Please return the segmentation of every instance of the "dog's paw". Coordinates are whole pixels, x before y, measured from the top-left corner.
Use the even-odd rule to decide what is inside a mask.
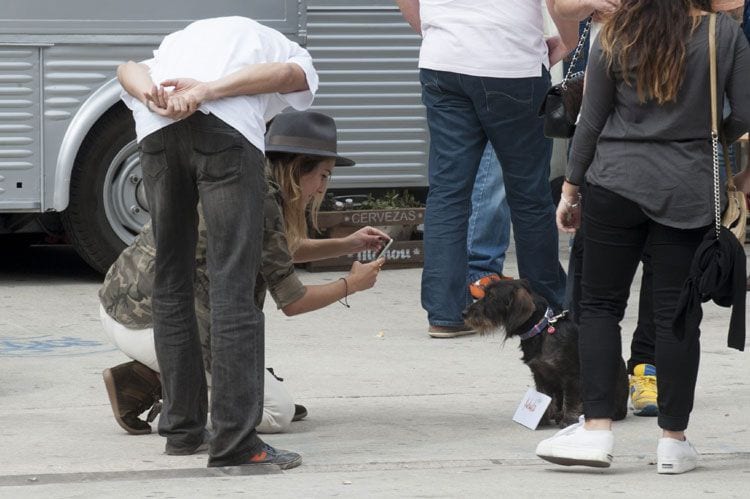
[[[546,421],[548,425],[552,425],[557,426],[562,417],[562,413],[555,411],[548,410],[542,419],[542,421]]]
[[[544,427],[551,426],[555,424],[555,422],[546,416],[543,416],[540,420],[538,427]]]
[[[560,428],[565,428],[571,425],[578,423],[579,419],[578,415],[566,414],[557,421]]]

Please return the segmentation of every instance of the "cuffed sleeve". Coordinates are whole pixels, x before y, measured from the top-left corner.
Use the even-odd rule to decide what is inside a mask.
[[[297,276],[293,271],[292,273],[283,278],[272,285],[269,285],[269,291],[278,309],[283,308],[292,303],[300,299],[304,296],[306,289]]]
[[[278,308],[282,308],[300,299],[305,293],[306,289],[295,273],[293,261],[288,246],[280,204],[277,198],[278,192],[275,185],[270,183],[264,206],[264,237],[262,255],[261,273]]]
[[[295,109],[302,111],[308,109],[311,105],[319,85],[319,79],[316,71],[313,65],[311,56],[305,50],[300,48],[287,62],[298,65],[302,69],[305,74],[308,86],[308,90],[278,95]]]

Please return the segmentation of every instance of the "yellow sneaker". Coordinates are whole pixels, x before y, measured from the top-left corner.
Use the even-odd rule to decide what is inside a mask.
[[[656,374],[656,369],[654,365],[644,363],[635,366],[629,382],[631,403],[633,408],[633,414],[637,416],[647,416],[652,417],[658,415]]]

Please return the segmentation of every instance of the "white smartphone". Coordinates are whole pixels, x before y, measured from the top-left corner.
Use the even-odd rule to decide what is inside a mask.
[[[380,257],[385,256],[385,253],[389,247],[390,247],[394,240],[391,237],[378,252],[374,259],[375,260],[379,259]]]

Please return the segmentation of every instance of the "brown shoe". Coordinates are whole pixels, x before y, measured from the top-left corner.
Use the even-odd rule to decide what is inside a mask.
[[[134,435],[138,435],[151,433],[151,426],[137,416],[151,408],[161,399],[161,386],[159,374],[136,360],[103,370],[103,377],[114,416],[118,424],[127,432]],[[154,420],[149,413],[149,421]],[[155,416],[159,411],[153,412]]]
[[[461,336],[471,335],[476,333],[477,331],[466,325],[460,326],[441,326],[431,325],[428,329],[428,334],[434,338],[453,338]]]

